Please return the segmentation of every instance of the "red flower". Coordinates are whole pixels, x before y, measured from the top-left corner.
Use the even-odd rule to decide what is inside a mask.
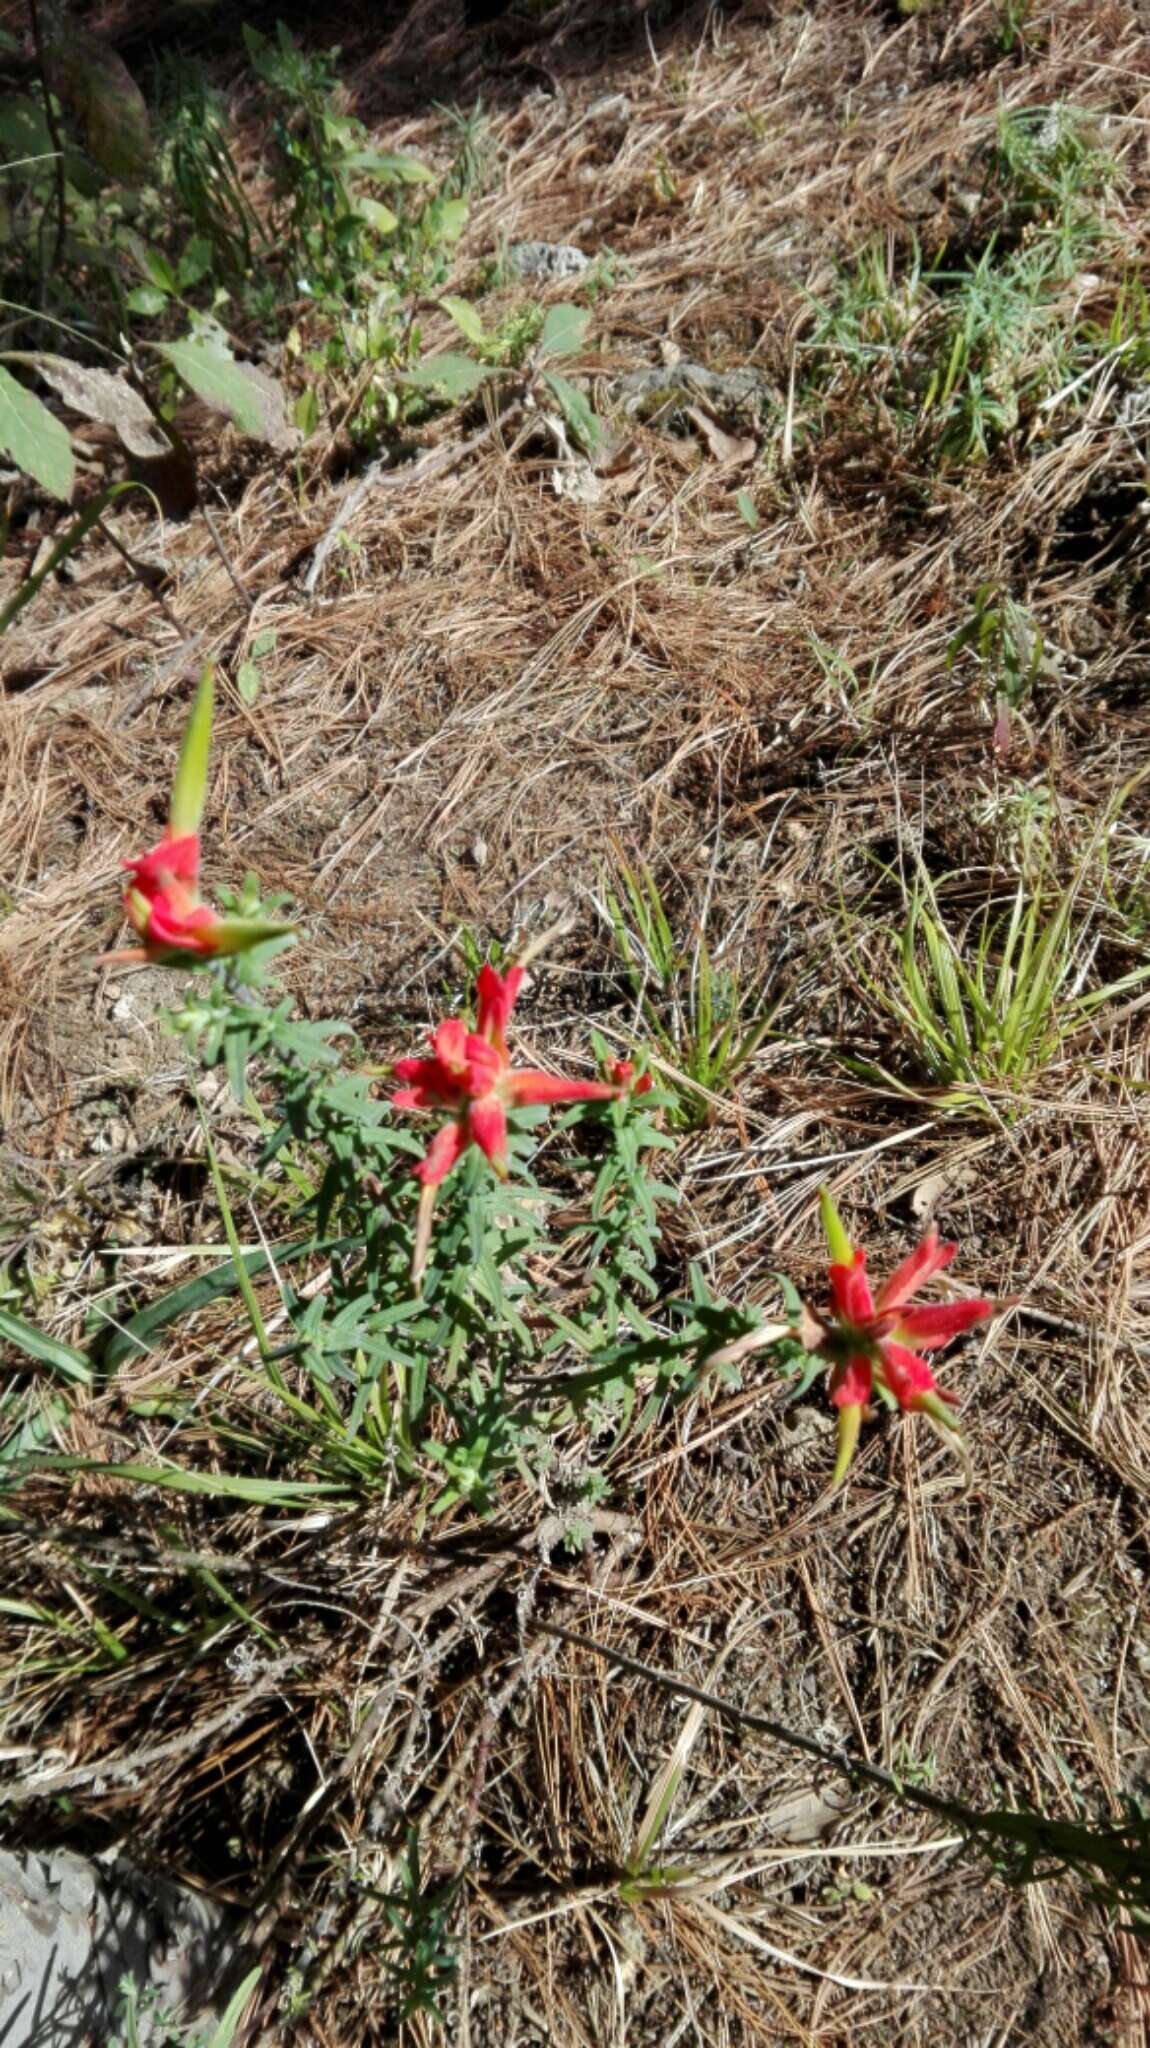
[[[130,877],[123,901],[128,921],[141,941],[140,945],[99,956],[99,964],[135,963],[174,964],[189,958],[199,960],[242,953],[265,939],[285,935],[292,927],[264,919],[222,915],[201,900],[198,888],[200,849],[197,833],[174,834],[170,828],[154,848],[123,863]]]
[[[128,962],[169,963],[243,953],[267,939],[286,936],[292,927],[263,918],[221,915],[201,900],[198,889],[200,857],[198,829],[204,806],[207,779],[213,707],[213,671],[210,664],[203,671],[186,727],[173,787],[168,824],[158,845],[123,863],[131,878],[123,899],[127,918],[142,944],[100,956],[97,964]]]
[[[400,1109],[436,1109],[448,1112],[451,1120],[440,1128],[414,1171],[427,1188],[441,1184],[471,1142],[478,1146],[502,1178],[506,1175],[507,1110],[520,1106],[612,1099],[622,1091],[623,1082],[577,1081],[511,1065],[506,1043],[506,1027],[523,979],[523,968],[515,965],[503,976],[487,964],[477,980],[477,1029],[473,1033],[459,1017],[443,1021],[432,1035],[433,1056],[396,1061],[395,1074],[406,1085],[392,1094],[392,1105]]]
[[[124,863],[131,879],[124,897],[125,913],[143,945],[113,957],[120,959],[136,958],[160,962],[184,954],[207,958],[222,949],[218,940],[225,923],[211,907],[201,902],[198,891],[200,848],[196,832],[174,837],[167,833],[155,848]]]
[[[650,1092],[653,1086],[653,1078],[650,1073],[646,1072],[636,1080],[635,1076],[634,1063],[628,1060],[613,1059],[608,1066],[608,1078],[619,1091],[637,1096]]]
[[[395,1063],[395,1075],[406,1085],[394,1092],[390,1101],[398,1109],[434,1109],[448,1113],[448,1119],[436,1133],[414,1172],[423,1184],[413,1252],[413,1278],[418,1285],[426,1262],[437,1190],[470,1144],[477,1144],[501,1178],[507,1174],[507,1111],[520,1106],[613,1099],[623,1092],[624,1081],[577,1081],[512,1066],[506,1043],[506,1028],[522,983],[524,968],[516,964],[504,975],[485,964],[476,983],[477,1029],[471,1032],[459,1017],[443,1021],[432,1035],[432,1057],[403,1059]]]
[[[952,1302],[912,1306],[912,1298],[930,1278],[950,1265],[958,1246],[942,1242],[933,1228],[873,1296],[867,1276],[865,1251],[853,1249],[829,1195],[824,1190],[820,1199],[831,1258],[829,1277],[836,1320],[821,1329],[814,1348],[831,1362],[830,1396],[840,1413],[838,1455],[831,1486],[841,1483],[854,1452],[863,1415],[875,1388],[903,1409],[926,1412],[939,1425],[959,1434],[949,1408],[956,1398],[939,1387],[922,1352],[935,1350],[996,1313],[994,1302],[978,1296]]]

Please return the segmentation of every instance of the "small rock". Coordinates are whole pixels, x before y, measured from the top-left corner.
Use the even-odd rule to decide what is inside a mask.
[[[120,1980],[130,1973],[141,1988],[151,1987],[160,2005],[198,2018],[212,2011],[220,1972],[234,1965],[236,1952],[223,1910],[202,1896],[173,1883],[148,1879],[108,1854],[91,1860],[61,1848],[42,1854],[0,1852],[0,2039],[6,2048],[58,2048],[59,2043],[106,2039],[120,2017]],[[165,2027],[157,2035],[145,2013],[140,2044],[171,2038]]]
[[[763,408],[779,401],[768,375],[749,366],[726,372],[715,372],[684,359],[664,367],[644,369],[624,375],[617,381],[616,392],[628,417],[683,430],[689,424],[685,417],[686,405],[701,405],[724,425],[747,431],[758,423]]]
[[[599,97],[587,108],[585,120],[601,125],[624,126],[630,121],[632,110],[631,101],[624,92],[616,92]]]
[[[539,241],[526,241],[510,245],[507,254],[508,265],[521,279],[556,280],[580,275],[589,267],[590,259],[581,249],[569,244],[555,244]]]

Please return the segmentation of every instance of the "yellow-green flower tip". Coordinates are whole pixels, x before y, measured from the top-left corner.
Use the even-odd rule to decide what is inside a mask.
[[[819,1189],[819,1202],[824,1231],[832,1264],[851,1265],[854,1255],[854,1249],[829,1190],[824,1187]]]
[[[862,1404],[850,1404],[839,1408],[837,1457],[830,1484],[830,1491],[834,1491],[842,1484],[853,1458],[859,1438],[863,1409]]]
[[[213,715],[214,669],[209,662],[203,670],[185,730],[172,791],[169,828],[172,838],[198,833],[206,798]]]

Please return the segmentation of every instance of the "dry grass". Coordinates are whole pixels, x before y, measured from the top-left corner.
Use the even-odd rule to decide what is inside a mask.
[[[1026,1099],[979,1123],[851,1072],[842,1054],[898,1059],[846,945],[899,911],[873,864],[919,845],[977,901],[1011,870],[1010,806],[1049,789],[1064,880],[1147,751],[1141,439],[1105,378],[1084,411],[953,474],[849,418],[787,452],[775,430],[753,475],[725,470],[694,440],[635,426],[633,455],[584,502],[556,490],[554,452],[519,413],[414,486],[398,473],[364,496],[310,599],[302,577],[347,485],[213,447],[218,529],[246,606],[201,524],[114,523],[132,549],[169,565],[166,609],[95,545],[7,638],[0,821],[0,1017],[10,1236],[44,1282],[43,1320],[70,1336],[113,1248],[131,1247],[144,1293],[193,1270],[191,1245],[219,1241],[180,1059],[156,1024],[167,978],[92,974],[90,954],[114,940],[116,864],[163,802],[191,677],[206,655],[231,673],[261,626],[278,632],[255,706],[226,703],[207,836],[216,875],[292,890],[309,937],[287,970],[307,1012],[349,1015],[374,1058],[406,1048],[436,1000],[461,925],[495,936],[571,913],[575,927],[526,1016],[542,1047],[587,1009],[620,1022],[597,901],[617,847],[653,865],[685,929],[707,899],[709,941],[780,999],[775,1031],[706,1129],[679,1142],[670,1249],[738,1299],[769,1300],[778,1268],[818,1293],[817,1183],[827,1178],[881,1259],[932,1213],[961,1241],[963,1280],[1023,1305],[957,1366],[975,1485],[923,1431],[874,1427],[843,1497],[822,1501],[831,1425],[819,1400],[788,1410],[773,1380],[702,1398],[628,1441],[611,1466],[613,1497],[581,1559],[565,1556],[544,1502],[513,1487],[490,1525],[457,1514],[420,1536],[404,1496],[342,1515],[265,1513],[50,1471],[27,1482],[3,1542],[5,1592],[117,1629],[128,1655],[116,1663],[7,1618],[7,1795],[29,1831],[118,1844],[235,1902],[269,1962],[255,2039],[351,2045],[395,2038],[374,1894],[394,1887],[410,1820],[432,1884],[459,1883],[450,1918],[461,1960],[446,2036],[461,2048],[692,2043],[1069,2044],[1145,2040],[1139,1960],[1068,1885],[1011,1893],[962,1860],[937,1826],[816,1780],[808,1763],[703,1719],[659,1858],[687,1874],[624,1900],[619,1885],[649,1794],[689,1710],[535,1626],[563,1622],[759,1710],[985,1804],[1002,1790],[1055,1812],[1147,1787],[1146,1569],[1150,1324],[1146,1013],[1133,1001],[1071,1043]],[[572,240],[615,257],[583,368],[611,420],[619,374],[676,355],[765,370],[783,416],[808,300],[871,235],[955,237],[1000,105],[1074,104],[1106,114],[1124,180],[1111,215],[1143,264],[1150,37],[1126,0],[1035,0],[1027,53],[999,56],[990,4],[911,18],[843,2],[685,29],[493,115],[499,182],[474,208],[459,276],[505,239]],[[70,1408],[58,1445],[94,1457],[228,1465],[213,1414],[254,1432],[273,1427],[223,1307]],[[1000,763],[972,674],[944,657],[978,584],[1010,586],[1059,654]],[[1147,785],[1132,790],[1110,842],[1112,886],[1145,878]],[[442,120],[392,121],[387,143],[443,156]],[[316,1996],[295,2026],[275,2003],[291,1963]],[[195,1613],[221,1615],[221,1585],[248,1615],[196,1645]],[[632,103],[619,131],[587,111],[609,89]],[[224,1117],[223,1142],[250,1161],[251,1130]],[[1105,876],[1092,864],[1085,896],[1105,924]],[[819,662],[817,643],[851,665],[857,692]],[[173,1387],[192,1400],[182,1421],[153,1407]],[[746,481],[761,513],[752,535],[735,501]],[[441,447],[485,425],[445,418]]]

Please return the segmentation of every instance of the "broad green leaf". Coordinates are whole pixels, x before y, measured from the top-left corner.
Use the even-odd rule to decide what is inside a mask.
[[[744,521],[751,532],[757,531],[760,524],[758,512],[753,497],[747,489],[741,489],[736,495],[736,503],[739,511]]]
[[[0,1341],[7,1343],[39,1363],[47,1364],[67,1379],[80,1384],[90,1384],[92,1376],[90,1363],[84,1355],[70,1346],[50,1337],[11,1311],[0,1310]]]
[[[163,312],[167,304],[167,297],[163,292],[151,285],[134,288],[128,295],[126,303],[129,310],[144,317],[154,317]]]
[[[254,659],[261,660],[275,650],[277,643],[277,631],[273,628],[265,628],[256,634],[251,644],[251,654]]]
[[[469,357],[458,353],[447,352],[426,359],[414,368],[402,373],[400,381],[418,388],[442,390],[449,399],[458,400],[472,394],[492,372]]]
[[[175,837],[198,832],[206,798],[212,726],[214,690],[214,668],[207,662],[202,672],[185,730],[173,786],[169,818],[171,832]]]
[[[296,401],[293,413],[294,424],[305,439],[309,437],[316,431],[321,417],[318,397],[314,387],[307,387],[300,394]]]
[[[548,308],[540,341],[543,354],[559,356],[578,352],[584,345],[586,331],[590,318],[589,311],[570,303],[561,303]]]
[[[343,159],[343,168],[349,172],[357,172],[386,181],[413,185],[433,182],[433,174],[427,166],[412,156],[402,153],[382,152],[370,149],[362,149],[351,153]]]
[[[116,49],[60,7],[41,7],[45,80],[81,132],[90,155],[114,180],[131,185],[143,184],[153,156],[146,101]]]
[[[0,149],[6,170],[36,170],[38,174],[52,176],[54,161],[54,148],[41,103],[22,95],[0,100]]]
[[[242,663],[237,671],[235,680],[237,692],[245,705],[252,705],[256,700],[260,686],[260,673],[257,663],[248,659]]]
[[[36,396],[16,381],[6,369],[0,366],[0,451],[9,457],[51,495],[65,501],[71,497],[75,479],[74,463],[70,439],[63,425]]]
[[[445,296],[439,300],[440,307],[451,317],[466,339],[474,345],[482,345],[486,338],[483,322],[473,306],[466,300],[453,296]]]
[[[357,195],[353,202],[355,211],[377,234],[386,235],[394,233],[399,224],[398,216],[388,207],[369,197]]]
[[[434,210],[439,239],[448,244],[457,241],[464,231],[468,217],[468,205],[465,199],[455,198],[438,202]]]
[[[193,236],[187,244],[180,258],[178,269],[178,281],[181,289],[185,289],[201,281],[210,272],[213,261],[213,247],[207,236]]]
[[[602,429],[586,397],[576,386],[556,372],[543,372],[543,379],[560,406],[566,422],[586,449],[594,453],[602,437]]]
[[[181,341],[153,344],[183,380],[204,403],[232,417],[243,432],[276,447],[294,446],[294,434],[286,425],[284,393],[274,379],[254,365],[237,362],[220,342],[202,337],[190,337]]]
[[[162,292],[169,295],[177,290],[178,283],[176,274],[167,258],[162,251],[151,247],[145,247],[143,254],[144,265],[151,282]]]

